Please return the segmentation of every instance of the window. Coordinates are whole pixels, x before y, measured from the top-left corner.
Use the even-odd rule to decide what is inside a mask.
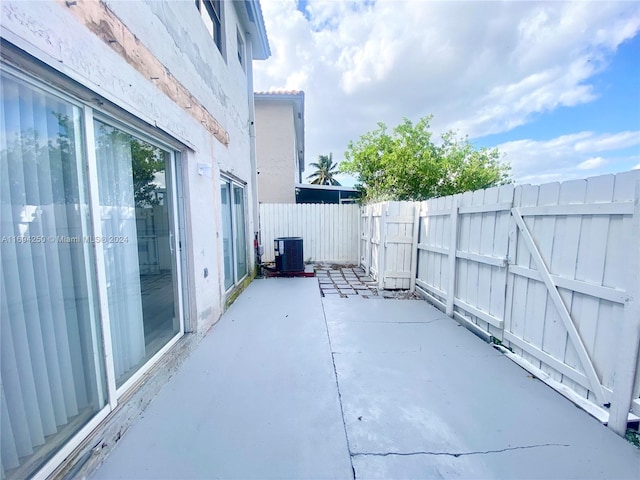
[[[0,139],[0,280],[1,400],[1,477],[9,479],[27,478],[56,456],[61,446],[72,440],[84,426],[98,424],[117,403],[117,399],[150,365],[150,359],[182,334],[176,232],[174,152],[97,114],[90,108],[11,73],[3,67],[1,74]]]
[[[222,11],[222,2],[219,0],[195,0],[196,7],[200,13],[200,15],[203,20],[219,51],[224,55]]]
[[[221,183],[222,222],[225,283],[225,289],[229,290],[248,274],[245,208],[245,195],[243,186],[224,178]]]
[[[245,68],[245,46],[244,41],[241,34],[239,30],[237,30],[237,52],[238,60],[243,69]]]

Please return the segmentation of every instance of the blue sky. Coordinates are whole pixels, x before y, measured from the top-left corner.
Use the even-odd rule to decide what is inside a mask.
[[[432,128],[437,134],[452,129],[469,136],[476,146],[497,147],[511,164],[516,181],[523,183],[545,183],[640,168],[640,2],[436,2],[384,0],[357,2],[334,0],[261,0],[273,56],[255,66],[255,90],[297,89],[306,91],[306,162],[314,162],[318,155],[333,152],[334,159],[341,160],[348,142],[375,128],[379,120],[393,127],[405,117],[414,120],[433,113]]]
[[[542,141],[577,132],[587,131],[608,133],[626,131],[634,131],[640,136],[640,34],[636,34],[633,38],[625,41],[609,59],[603,71],[591,77],[590,82],[593,86],[597,98],[590,102],[570,107],[563,107],[535,115],[531,119],[528,123],[510,130],[473,139],[473,143],[478,147],[491,147],[524,138]],[[605,170],[613,172],[629,170],[640,163],[640,140],[633,145],[625,148],[608,151],[608,156],[611,160],[611,168]]]

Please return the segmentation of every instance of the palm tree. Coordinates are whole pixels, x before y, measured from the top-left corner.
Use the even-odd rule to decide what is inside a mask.
[[[318,162],[310,163],[310,166],[316,168],[317,170],[306,178],[310,179],[314,179],[309,183],[319,185],[331,185],[338,186],[342,185],[333,177],[340,172],[335,169],[338,167],[338,163],[333,163],[332,156],[332,152],[328,155],[319,155]]]

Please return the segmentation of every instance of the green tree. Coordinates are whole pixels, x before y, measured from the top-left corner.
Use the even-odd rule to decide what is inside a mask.
[[[316,168],[316,171],[307,177],[309,179],[313,179],[310,184],[325,185],[331,185],[340,186],[340,183],[336,180],[334,176],[339,173],[337,163],[333,163],[332,156],[332,152],[328,155],[319,155],[318,162],[310,163],[310,166]]]
[[[476,149],[467,138],[459,139],[454,132],[445,133],[440,144],[434,143],[429,127],[432,116],[427,116],[414,124],[406,118],[390,132],[384,123],[378,123],[378,128],[361,136],[357,142],[350,142],[345,153],[346,160],[340,164],[340,171],[358,176],[359,187],[363,192],[363,200],[421,200],[510,183],[510,166],[500,161],[500,154],[497,149]]]
[[[157,173],[164,171],[165,165],[164,153],[161,149],[118,129],[107,125],[100,125],[96,140],[98,148],[107,150],[113,155],[122,155],[130,149],[134,199],[136,207],[147,207],[159,203],[156,194],[157,186],[155,182]],[[118,152],[117,146],[121,147],[122,151]]]
[[[164,170],[165,164],[164,154],[162,150],[143,141],[131,138],[132,165],[134,190],[135,201],[137,206],[145,206],[157,204],[158,200],[155,194],[156,188],[155,179],[156,173]]]

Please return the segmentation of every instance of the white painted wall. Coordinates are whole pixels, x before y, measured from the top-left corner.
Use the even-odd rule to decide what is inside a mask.
[[[257,100],[255,105],[256,121],[256,150],[258,169],[258,198],[260,203],[295,203],[296,161],[296,146],[293,103],[289,102],[261,101]]]
[[[228,146],[223,145],[186,111],[178,106],[154,85],[153,79],[146,78],[132,67],[117,53],[80,23],[69,11],[75,6],[56,1],[2,1],[2,37],[25,52],[25,60],[31,55],[65,78],[80,83],[108,102],[102,107],[115,112],[119,108],[128,112],[150,128],[156,128],[183,145],[180,165],[184,186],[187,234],[184,251],[188,257],[186,277],[189,297],[188,321],[192,330],[204,332],[219,318],[224,305],[219,181],[221,171],[226,171],[247,182],[246,198],[253,199],[253,178],[250,159],[249,111],[251,101],[245,72],[238,61],[236,53],[236,26],[238,19],[236,8],[244,8],[242,3],[225,2],[224,9],[227,61],[221,56],[192,2],[158,2],[152,1],[122,2],[107,0],[106,4],[167,69],[218,121],[229,134],[230,142]],[[247,245],[251,245],[255,204],[247,202]],[[201,163],[213,165],[212,178],[198,175],[197,166]],[[207,279],[203,274],[205,268],[210,272]],[[28,61],[23,64],[26,70],[30,69]]]

